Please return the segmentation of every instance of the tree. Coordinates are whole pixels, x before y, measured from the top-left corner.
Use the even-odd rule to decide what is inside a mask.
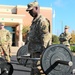
[[[29,27],[29,26],[23,26],[22,33],[23,34],[27,33],[27,30],[28,32],[30,28]]]
[[[70,44],[75,44],[75,31],[72,31],[71,36],[72,34],[72,40],[71,38]]]
[[[23,26],[22,33],[23,40],[25,40],[28,32],[30,29],[30,27],[28,26]]]
[[[59,37],[55,35],[52,35],[52,43],[55,44],[59,44]]]

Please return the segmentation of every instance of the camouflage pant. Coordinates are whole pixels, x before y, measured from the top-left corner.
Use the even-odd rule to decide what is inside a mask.
[[[8,49],[9,53],[10,58],[12,55],[11,48],[11,44],[9,44],[8,47],[9,51]]]
[[[45,75],[42,70],[40,65],[40,61],[34,60],[36,61],[32,61],[32,64],[31,75]],[[31,58],[40,58],[40,53],[38,52],[31,54]]]
[[[70,45],[66,45],[68,49],[69,48],[71,51]]]
[[[31,58],[40,58],[40,56],[44,49],[44,47],[42,47],[42,45],[38,43],[29,43],[28,48],[29,53],[31,54]],[[31,66],[32,64],[31,75],[42,75],[40,71],[41,71],[41,69],[40,62],[38,61],[32,61],[32,62]],[[39,69],[39,67],[40,67],[40,68]]]
[[[0,46],[0,57],[2,52],[4,53],[5,60],[8,62],[10,62],[10,58],[9,54],[8,45],[4,45]]]

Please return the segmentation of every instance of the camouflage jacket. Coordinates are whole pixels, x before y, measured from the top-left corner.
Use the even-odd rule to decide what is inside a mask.
[[[71,38],[71,34],[69,32],[67,33],[61,33],[59,37],[60,44],[69,45],[70,45],[70,42],[69,42]]]
[[[46,48],[50,40],[51,37],[50,30],[49,26],[50,28],[49,23],[46,19],[46,18],[40,15],[35,19],[34,18],[30,27],[29,38],[29,42],[35,43],[39,43]]]
[[[7,44],[12,40],[10,32],[8,30],[4,29],[5,30],[0,30],[0,44],[2,45]]]

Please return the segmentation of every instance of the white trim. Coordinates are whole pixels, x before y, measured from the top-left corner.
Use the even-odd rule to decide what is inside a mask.
[[[19,5],[15,6],[18,8],[27,8],[27,6]]]
[[[0,22],[4,22],[15,23],[21,23],[22,24],[23,23],[23,19],[15,18],[12,20],[12,18],[7,18],[5,16],[3,21],[2,18],[0,18]]]
[[[5,9],[0,9],[0,12],[11,12],[11,9],[7,9],[9,8]]]
[[[26,16],[27,15],[23,15],[15,14],[0,14],[0,17],[11,17],[12,18],[13,17],[18,18],[22,18]]]

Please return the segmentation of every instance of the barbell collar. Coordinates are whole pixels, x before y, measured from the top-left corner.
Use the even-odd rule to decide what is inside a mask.
[[[28,58],[28,60],[33,60],[33,61],[37,60],[37,61],[41,59],[39,58]]]

